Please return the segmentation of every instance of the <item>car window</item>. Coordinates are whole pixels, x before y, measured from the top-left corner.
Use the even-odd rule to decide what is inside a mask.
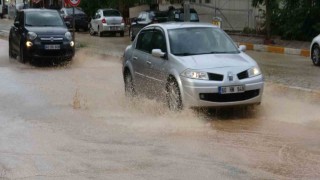
[[[121,16],[120,12],[116,10],[104,10],[103,12],[103,16],[107,17],[114,16]]]
[[[221,29],[208,27],[203,27],[199,28],[194,28],[174,29],[168,31],[171,53],[175,55],[179,55],[183,56],[190,55],[209,54],[222,53],[239,53],[239,51],[232,41]]]
[[[136,49],[149,53],[151,53],[152,47],[152,39],[153,31],[151,30],[146,30],[139,33],[139,34],[137,42]]]
[[[159,30],[155,30],[153,34],[153,38],[152,40],[153,44],[153,48],[151,49],[161,49],[163,53],[164,52],[167,52],[165,37],[163,33],[161,33],[163,32]]]
[[[58,12],[59,11],[53,11],[51,12],[47,11],[48,12],[41,11],[37,12],[29,12],[25,14],[25,26],[37,26],[35,27],[44,26],[64,26],[64,23],[61,18]]]
[[[84,12],[76,8],[75,9],[75,14],[86,14]],[[67,14],[71,15],[69,14],[73,14],[73,8],[68,8],[66,9],[67,13]]]

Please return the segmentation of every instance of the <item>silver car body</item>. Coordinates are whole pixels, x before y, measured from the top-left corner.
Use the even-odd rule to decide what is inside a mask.
[[[314,65],[319,66],[320,66],[320,35],[319,35],[314,38],[313,39],[310,46],[310,57]]]
[[[123,61],[123,72],[130,71],[136,92],[148,92],[152,93],[157,97],[166,94],[166,86],[169,78],[174,78],[179,86],[183,107],[219,107],[258,104],[261,103],[264,85],[264,79],[262,74],[252,77],[243,79],[238,77],[242,73],[247,71],[251,68],[255,67],[259,68],[257,64],[254,60],[244,53],[245,47],[240,50],[236,47],[239,53],[233,54],[210,54],[183,56],[175,56],[171,51],[168,30],[183,28],[205,27],[218,28],[210,24],[194,23],[166,23],[162,24],[156,24],[150,25],[141,30],[137,37],[132,44],[126,48]],[[155,28],[161,30],[166,38],[167,54],[166,58],[157,57],[157,55],[140,51],[136,47],[139,36],[143,30]],[[219,80],[201,80],[188,78],[182,75],[186,70],[194,70],[207,73],[213,75],[221,75],[224,77]],[[245,88],[245,92],[241,93],[221,95],[218,90],[222,87],[236,87],[241,86]],[[235,47],[236,45],[227,34],[224,33],[232,42]],[[182,42],[185,43],[193,43],[191,42]]]
[[[98,9],[94,17],[92,19],[90,23],[91,27],[94,31],[99,33],[100,32],[124,32],[125,28],[125,24],[122,16],[121,16],[120,12],[114,9]],[[106,16],[107,15],[103,12],[112,12],[112,11],[120,13],[118,14],[120,15],[116,15]],[[103,22],[105,19],[105,23]]]

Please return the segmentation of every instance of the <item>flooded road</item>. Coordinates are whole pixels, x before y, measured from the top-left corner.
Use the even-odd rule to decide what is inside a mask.
[[[180,113],[171,113],[163,104],[156,101],[142,98],[131,101],[125,98],[121,70],[121,63],[119,58],[98,55],[85,48],[79,51],[71,64],[57,67],[35,67],[28,64],[22,64],[15,60],[9,60],[7,53],[7,41],[0,41],[0,171],[0,178],[7,179],[318,179],[320,175],[320,93],[291,88],[269,81],[266,85],[262,105],[254,110],[246,111],[236,109],[203,111],[185,110]],[[253,52],[253,56],[259,55]]]

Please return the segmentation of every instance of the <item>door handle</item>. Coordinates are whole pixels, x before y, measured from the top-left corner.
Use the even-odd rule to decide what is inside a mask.
[[[138,57],[133,57],[133,60],[138,60]]]
[[[145,62],[149,65],[153,64],[149,61],[147,61]]]

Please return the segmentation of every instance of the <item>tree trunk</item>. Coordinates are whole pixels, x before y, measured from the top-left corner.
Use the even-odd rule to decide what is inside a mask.
[[[270,40],[271,38],[271,14],[272,16],[271,8],[271,4],[270,0],[265,0],[266,8],[266,40]]]

